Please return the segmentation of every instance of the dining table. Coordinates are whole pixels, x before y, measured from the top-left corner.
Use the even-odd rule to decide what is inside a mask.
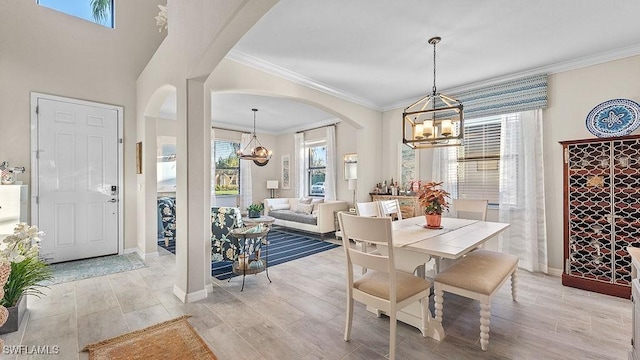
[[[508,228],[510,224],[504,223],[443,217],[440,229],[427,228],[424,215],[400,220],[392,222],[392,237],[397,269],[408,273],[416,273],[420,276],[425,276],[425,264],[432,259],[458,259]],[[426,328],[422,327],[421,307],[419,301],[406,307],[397,313],[397,319],[419,329],[425,337],[430,337],[439,341],[444,339],[445,333],[441,323],[436,321],[430,311],[428,315]],[[368,310],[379,315],[385,312],[368,307]],[[378,250],[383,253],[388,252],[385,246],[379,246]]]

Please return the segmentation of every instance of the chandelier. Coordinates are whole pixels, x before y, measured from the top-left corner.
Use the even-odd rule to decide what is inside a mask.
[[[462,145],[464,129],[463,122],[463,105],[459,100],[437,92],[436,85],[436,45],[441,41],[441,37],[433,37],[427,41],[433,45],[433,83],[432,92],[404,109],[402,125],[403,129],[403,143],[414,149],[419,149]]]
[[[240,150],[237,152],[239,159],[244,160],[252,160],[256,165],[261,166],[265,166],[269,161],[272,155],[272,151],[269,151],[267,148],[263,147],[257,138],[256,133],[256,112],[259,110],[254,108],[252,110],[254,114],[253,121],[253,131],[252,138],[247,144],[244,149]]]

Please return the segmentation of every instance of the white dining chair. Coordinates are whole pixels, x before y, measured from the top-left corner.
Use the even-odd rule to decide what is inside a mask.
[[[486,221],[487,212],[488,204],[488,200],[480,200],[458,199],[453,199],[452,201],[453,209],[455,210],[457,218],[465,219]]]
[[[358,216],[371,217],[380,217],[380,211],[379,206],[377,201],[373,201],[369,202],[360,202],[356,203],[356,212]]]
[[[398,199],[392,199],[388,200],[383,200],[379,201],[380,213],[382,217],[390,217],[394,218],[394,215],[398,220],[402,220],[402,215]]]
[[[354,300],[384,312],[390,317],[389,360],[395,360],[396,334],[397,323],[396,312],[415,302],[420,300],[422,321],[421,328],[426,328],[429,314],[428,305],[431,282],[411,274],[396,270],[394,252],[392,240],[392,224],[390,218],[379,218],[350,215],[340,212],[339,217],[340,226],[343,232],[343,247],[345,252],[347,276],[347,293],[348,297],[344,340],[350,341],[354,307]],[[356,241],[364,241],[384,246],[388,249],[384,255],[367,253],[350,244],[349,239]],[[356,279],[354,275],[353,264],[368,268],[368,272]]]

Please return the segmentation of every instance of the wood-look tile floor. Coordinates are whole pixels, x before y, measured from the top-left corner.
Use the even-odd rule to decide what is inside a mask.
[[[384,359],[388,357],[388,318],[375,316],[356,302],[351,342],[343,342],[345,295],[344,257],[342,247],[270,268],[271,285],[263,273],[247,277],[244,291],[240,292],[242,278],[236,277],[229,282],[214,280],[214,291],[205,300],[183,305],[172,293],[175,257],[168,253],[147,261],[148,268],[50,286],[46,298],[29,298],[29,312],[17,332],[0,336],[6,342],[0,359],[88,359],[88,353],[80,351],[86,344],[108,338],[185,314],[192,315],[190,321],[220,360],[257,359]],[[493,301],[489,350],[483,353],[479,344],[479,303],[452,295],[446,295],[444,325],[448,336],[441,342],[422,337],[417,329],[399,322],[397,359],[626,359],[630,348],[632,303],[627,300],[562,286],[559,278],[520,270],[517,302],[512,301],[508,281]],[[33,350],[33,346],[57,346],[59,353],[46,355],[10,355],[10,346],[21,345],[23,351]]]

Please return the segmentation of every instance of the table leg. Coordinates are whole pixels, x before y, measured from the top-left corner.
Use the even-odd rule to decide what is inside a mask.
[[[263,245],[265,245],[265,270],[267,278],[268,279],[271,284],[272,282],[268,273],[268,252],[269,244],[267,236],[268,236],[268,233],[266,234],[263,240]]]

